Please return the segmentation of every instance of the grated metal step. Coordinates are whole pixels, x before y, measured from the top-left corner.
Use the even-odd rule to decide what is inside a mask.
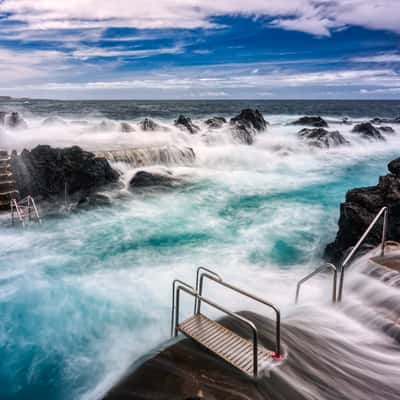
[[[205,347],[209,350],[246,374],[253,376],[253,342],[245,339],[214,321],[209,319],[201,314],[197,314],[183,322],[178,326],[178,330]],[[265,364],[272,360],[274,352],[266,349],[262,345],[258,344],[258,369],[261,370]]]

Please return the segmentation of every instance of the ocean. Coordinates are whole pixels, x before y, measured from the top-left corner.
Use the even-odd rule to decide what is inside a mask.
[[[123,188],[111,205],[61,217],[45,217],[41,225],[30,225],[25,231],[11,226],[7,215],[0,219],[0,400],[45,399],[97,399],[123,375],[130,365],[169,338],[169,324],[172,280],[177,277],[193,283],[195,269],[200,265],[213,268],[231,282],[244,287],[280,305],[284,320],[294,318],[298,309],[293,305],[296,281],[321,263],[324,247],[335,238],[340,204],[350,188],[377,184],[379,176],[387,173],[387,163],[400,155],[400,124],[392,124],[395,133],[386,135],[386,142],[368,141],[351,132],[352,126],[342,123],[344,116],[353,122],[366,121],[375,117],[391,118],[400,116],[400,101],[307,101],[299,100],[283,101],[63,101],[22,99],[0,101],[0,111],[19,111],[28,127],[20,130],[0,129],[0,148],[22,150],[42,143],[57,146],[79,145],[90,151],[163,146],[191,147],[197,156],[194,164],[180,162],[144,167],[149,170],[167,169],[191,183],[171,190],[133,193]],[[247,107],[259,109],[270,124],[265,132],[258,134],[253,146],[242,145],[233,141],[228,129],[209,131],[203,121],[215,115],[231,118]],[[330,130],[339,130],[351,145],[327,149],[311,148],[295,135],[302,128],[288,123],[303,115],[320,115],[329,122]],[[311,309],[329,309],[328,281],[323,277],[309,284],[301,299]],[[343,339],[355,346],[365,346],[365,352],[370,344],[353,337],[360,325],[343,313],[335,311],[335,319],[340,328],[327,324],[332,331],[343,328]],[[191,118],[201,128],[199,133],[190,136],[172,125],[180,113]],[[138,169],[127,163],[114,163],[125,186]],[[142,132],[137,123],[145,117],[152,118],[164,128],[153,132]],[[224,293],[219,298],[234,311],[243,308],[244,303]],[[389,339],[365,327],[364,333],[385,344]],[[126,121],[134,128],[134,132],[121,132],[120,121]],[[400,362],[390,358],[386,363],[399,371]],[[45,123],[47,117],[57,117]]]

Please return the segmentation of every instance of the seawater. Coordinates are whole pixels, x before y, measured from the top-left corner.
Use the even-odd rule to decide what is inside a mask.
[[[192,184],[169,191],[152,191],[131,195],[126,189],[123,198],[114,198],[112,206],[56,218],[45,218],[42,225],[32,225],[24,231],[10,227],[6,216],[0,222],[0,396],[1,400],[22,399],[96,399],[119,379],[133,362],[168,338],[172,279],[178,277],[193,283],[195,268],[200,265],[212,267],[230,281],[251,290],[281,306],[284,318],[293,319],[298,311],[293,305],[295,286],[298,279],[320,263],[324,247],[335,235],[340,204],[349,188],[376,184],[379,175],[386,174],[386,163],[400,154],[400,126],[392,125],[397,133],[387,136],[387,142],[371,142],[359,139],[341,120],[345,115],[356,121],[366,120],[375,116],[392,117],[400,115],[400,102],[315,101],[217,102],[78,102],[15,100],[0,103],[0,109],[20,111],[28,124],[28,129],[0,131],[0,147],[20,150],[42,144],[61,146],[77,144],[89,150],[166,145],[191,146],[196,154],[196,163],[167,166],[175,175],[184,177]],[[212,115],[234,116],[244,107],[258,107],[270,123],[266,132],[259,134],[253,146],[239,145],[233,142],[227,129],[209,132],[202,121]],[[296,133],[300,128],[287,124],[302,114],[319,114],[351,141],[351,145],[328,150],[312,149],[298,139]],[[302,295],[303,301],[318,314],[329,302],[329,282],[323,278],[310,285]],[[340,329],[344,339],[361,346],[354,334],[375,335],[366,327],[360,329],[358,324],[340,311],[332,312],[337,325],[331,330]],[[179,113],[189,116],[202,128],[198,135],[189,135],[173,127],[172,121]],[[153,118],[168,129],[157,132],[141,132],[136,123],[145,116]],[[253,307],[225,293],[219,298],[232,310]],[[125,184],[136,171],[132,166],[117,164]],[[51,115],[62,117],[64,124],[43,125],[43,120]],[[119,131],[119,121],[129,121],[136,132],[126,133]],[[376,335],[381,344],[391,339]],[[367,342],[362,349],[371,357]]]

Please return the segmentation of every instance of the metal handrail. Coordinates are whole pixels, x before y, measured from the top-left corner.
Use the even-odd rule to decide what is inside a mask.
[[[178,283],[187,287],[194,291],[194,288],[190,285],[183,281],[179,279],[175,279],[173,282],[172,287],[172,300],[171,319],[171,336],[175,335],[174,334],[174,324],[175,306],[175,302],[176,284],[178,284]]]
[[[251,321],[243,317],[238,314],[227,309],[200,295],[195,291],[189,288],[191,286],[184,283],[176,288],[175,303],[175,307],[176,311],[175,316],[175,325],[174,334],[175,338],[178,334],[179,318],[179,311],[180,291],[183,291],[197,299],[222,312],[240,321],[250,327],[252,331],[253,335],[253,376],[256,377],[258,376],[258,332],[255,324]]]
[[[221,285],[239,293],[273,309],[275,313],[276,317],[275,338],[276,336],[275,351],[275,358],[281,358],[280,327],[280,322],[281,320],[280,311],[278,307],[257,296],[251,294],[237,287],[223,281],[219,275],[213,272],[212,271],[212,275],[206,272],[200,273],[200,278],[196,289],[200,297],[197,302],[197,308],[195,312],[196,314],[200,314],[201,304],[201,298],[203,290],[203,281],[205,277]],[[197,269],[205,269],[204,267],[200,267]]]
[[[199,292],[200,276],[200,272],[202,271],[207,272],[213,275],[220,281],[222,281],[222,277],[217,273],[206,267],[201,266],[197,268],[196,275],[196,283],[195,288],[196,286],[196,291],[201,294],[200,290]],[[197,313],[197,309],[200,309],[197,298],[195,299],[194,312],[195,313]]]
[[[299,299],[300,289],[303,283],[304,283],[319,273],[327,269],[329,269],[333,270],[334,274],[333,275],[333,285],[332,302],[334,303],[336,302],[337,282],[337,267],[330,263],[327,263],[320,266],[316,269],[301,279],[297,284],[296,291],[295,302],[297,305]]]
[[[387,238],[388,222],[388,207],[384,206],[386,207],[382,207],[378,213],[355,245],[342,263],[341,266],[339,287],[338,298],[339,303],[342,299],[343,290],[344,282],[344,275],[345,269],[364,241],[370,232],[374,227],[383,214],[384,221],[383,222],[382,235],[380,256],[384,255],[386,236]]]

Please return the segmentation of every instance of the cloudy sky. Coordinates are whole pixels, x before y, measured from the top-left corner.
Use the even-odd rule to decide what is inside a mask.
[[[400,0],[0,0],[0,95],[60,98],[194,99],[199,98],[221,99],[240,98],[377,98],[400,99]]]

